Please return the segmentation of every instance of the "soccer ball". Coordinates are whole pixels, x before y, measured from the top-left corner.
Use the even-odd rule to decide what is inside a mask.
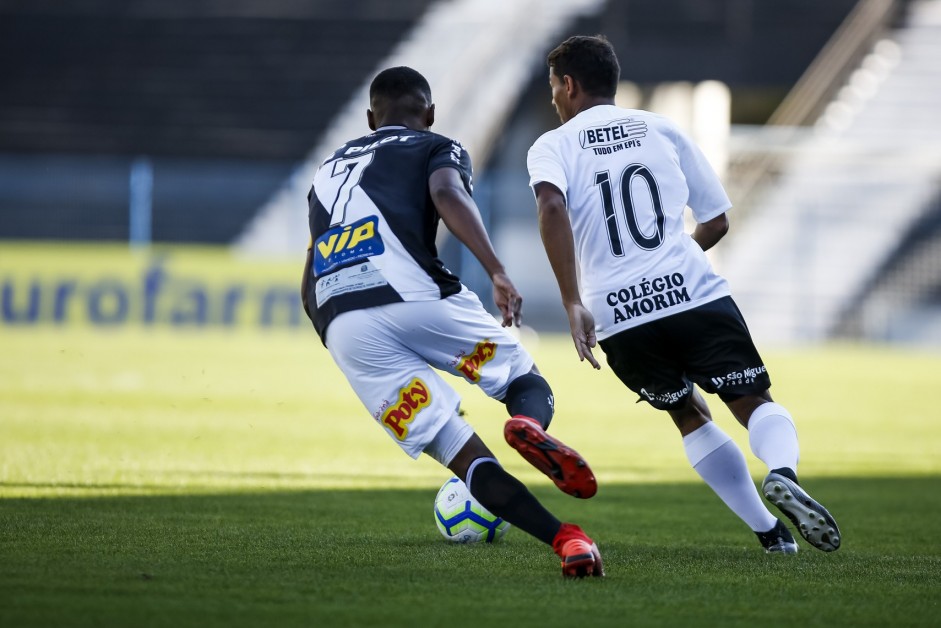
[[[500,539],[511,526],[508,522],[492,514],[475,499],[462,481],[456,477],[451,477],[439,490],[435,499],[434,510],[435,522],[442,535],[447,539],[456,543],[475,543],[483,541],[492,543]]]

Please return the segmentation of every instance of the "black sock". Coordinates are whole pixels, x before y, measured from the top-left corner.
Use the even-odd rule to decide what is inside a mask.
[[[495,462],[487,461],[476,466],[468,489],[478,502],[494,514],[501,517],[513,525],[550,545],[561,525],[560,521],[541,505],[538,501],[524,485]]]
[[[782,467],[780,468],[772,469],[771,472],[785,477],[789,479],[797,484],[799,484],[795,471],[790,468],[786,467]]]

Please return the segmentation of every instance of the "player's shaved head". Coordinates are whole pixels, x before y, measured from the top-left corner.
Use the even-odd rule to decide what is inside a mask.
[[[370,108],[378,124],[400,124],[410,119],[423,117],[432,105],[431,91],[428,81],[417,71],[404,65],[383,70],[372,81],[369,92]]]
[[[557,77],[569,76],[580,84],[581,88],[590,95],[602,98],[613,98],[617,90],[617,86],[620,79],[620,67],[613,46],[602,34],[595,36],[574,36],[567,39],[548,54],[547,63]]]

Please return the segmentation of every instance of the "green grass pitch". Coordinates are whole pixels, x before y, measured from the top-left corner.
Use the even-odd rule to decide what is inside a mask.
[[[937,531],[941,505],[941,422],[936,403],[941,355],[897,349],[848,346],[764,351],[777,398],[795,415],[801,435],[803,483],[832,510],[843,528],[843,549],[827,555],[802,543],[797,557],[767,556],[750,533],[693,474],[670,420],[628,395],[607,368],[598,373],[578,362],[567,338],[545,337],[526,341],[556,391],[557,413],[552,430],[589,459],[600,481],[599,493],[592,500],[578,501],[559,492],[502,442],[503,407],[455,378],[471,422],[503,461],[561,518],[579,523],[596,539],[606,559],[607,579],[564,582],[552,551],[515,529],[494,546],[452,546],[441,538],[432,519],[433,498],[448,474],[429,458],[413,461],[404,455],[362,409],[312,331],[191,332],[93,331],[0,328],[0,626],[449,626],[937,626],[941,576],[941,545]],[[715,398],[708,399],[716,419],[748,453],[746,435]],[[766,470],[746,453],[756,481]]]

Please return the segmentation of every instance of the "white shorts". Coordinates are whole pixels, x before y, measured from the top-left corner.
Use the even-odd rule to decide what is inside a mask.
[[[490,397],[501,401],[511,381],[533,370],[534,361],[518,340],[510,334],[484,309],[476,295],[465,287],[460,293],[441,300],[401,302],[343,313],[334,319],[327,330],[326,347],[371,415],[409,455],[416,459],[435,440],[432,450],[426,451],[446,466],[474,432],[458,414],[460,399],[458,393],[444,381],[435,369],[460,377],[478,386]],[[447,438],[435,439],[439,432],[448,423]]]

